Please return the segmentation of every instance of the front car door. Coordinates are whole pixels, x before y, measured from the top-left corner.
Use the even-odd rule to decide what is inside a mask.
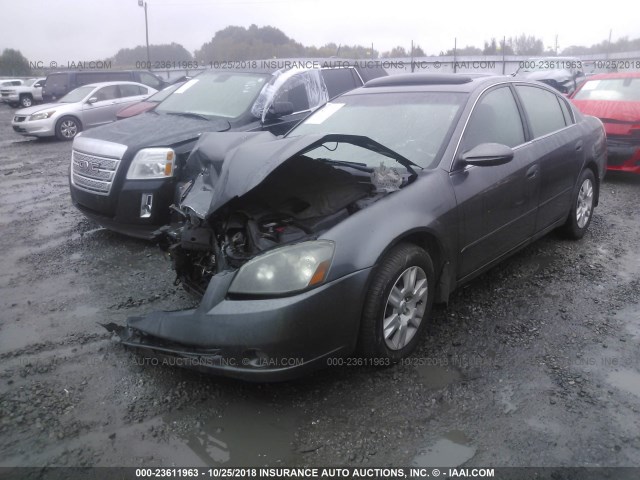
[[[276,135],[283,135],[311,112],[328,101],[329,97],[326,86],[319,70],[306,70],[294,74],[278,85],[278,80],[273,84],[278,86],[272,99],[266,106],[268,112],[263,112],[263,130],[267,130]],[[272,104],[287,102],[292,103],[293,113],[276,118],[269,118],[268,109]]]
[[[109,85],[100,88],[90,95],[97,100],[92,103],[85,102],[82,111],[82,118],[83,128],[88,128],[108,123],[115,121],[115,117],[116,113],[120,107],[118,103],[119,95],[119,85]]]
[[[574,120],[569,106],[563,96],[541,86],[518,84],[514,87],[520,100],[529,126],[531,137],[530,148],[534,156],[540,159],[540,186],[539,205],[536,222],[536,231],[544,230],[565,217],[570,208],[573,188],[582,167],[583,149],[582,135]]]
[[[527,135],[521,109],[509,85],[500,85],[489,90],[481,96],[474,107],[464,131],[451,172],[451,179],[458,206],[460,217],[458,279],[463,280],[509,252],[529,239],[534,233],[540,179],[536,157],[527,144]],[[466,166],[459,158],[466,152],[483,143],[498,143],[513,148],[514,158],[506,164],[494,166]]]

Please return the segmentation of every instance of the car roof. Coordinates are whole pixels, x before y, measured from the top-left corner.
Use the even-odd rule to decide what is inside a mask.
[[[471,73],[469,74],[444,74],[410,73],[408,74],[400,74],[377,78],[366,83],[363,87],[347,93],[344,95],[359,94],[363,94],[375,92],[420,91],[442,91],[468,93],[480,88],[507,81],[514,81],[513,77],[501,75]]]
[[[116,85],[131,85],[142,86],[148,88],[153,88],[146,85],[137,82],[125,81],[109,81],[107,82],[97,82],[84,85],[80,85],[82,86],[93,87],[100,87]]]
[[[602,73],[593,75],[588,77],[587,81],[607,79],[612,79],[635,78],[640,78],[640,72],[614,72],[610,73]]]

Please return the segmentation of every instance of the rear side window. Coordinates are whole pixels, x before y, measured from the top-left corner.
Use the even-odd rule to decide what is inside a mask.
[[[94,95],[97,99],[97,101],[113,100],[114,99],[119,98],[118,85],[110,85],[99,89]]]
[[[510,88],[506,87],[500,87],[485,94],[476,105],[466,128],[463,139],[463,152],[468,151],[478,145],[485,143],[497,143],[512,147],[522,144],[525,140],[522,122],[518,108]]]
[[[329,99],[333,98],[343,93],[353,89],[362,84],[358,81],[357,83],[351,68],[342,68],[338,69],[332,69],[322,70],[321,73],[325,82],[328,91]]]
[[[556,95],[553,93],[538,87],[519,85],[515,89],[521,99],[530,125],[534,139],[566,127],[564,116]]]
[[[142,95],[147,94],[147,89],[136,85],[129,85],[125,84],[120,86],[120,97],[128,97]]]

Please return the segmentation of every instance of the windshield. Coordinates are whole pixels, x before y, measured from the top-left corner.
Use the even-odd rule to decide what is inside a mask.
[[[237,118],[249,109],[268,80],[269,75],[263,74],[237,73],[231,72],[202,74],[183,84],[163,101],[156,109],[156,113],[188,113],[213,117],[232,118]]]
[[[612,79],[592,80],[588,80],[576,94],[573,99],[580,100],[599,100],[622,101],[640,101],[640,78],[610,78]]]
[[[408,92],[342,96],[327,104],[286,135],[292,137],[308,134],[342,134],[366,136],[424,168],[432,167],[437,164],[456,119],[466,98],[466,94],[443,92]],[[398,166],[395,161],[379,154],[347,143],[333,143],[304,154],[309,157],[362,163],[369,167],[377,167],[381,164]]]
[[[72,91],[58,100],[58,103],[73,103],[81,101],[96,88],[94,87],[88,86],[84,86],[76,89]]]

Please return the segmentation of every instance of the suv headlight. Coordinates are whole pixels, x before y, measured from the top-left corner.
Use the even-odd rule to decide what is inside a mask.
[[[334,242],[326,240],[316,240],[279,248],[259,256],[244,264],[237,273],[229,289],[229,293],[256,294],[283,294],[299,291],[322,284],[325,280],[333,257],[334,249]]]
[[[29,121],[39,120],[46,119],[50,118],[55,112],[56,111],[49,111],[45,112],[41,112],[34,114],[29,117]]]
[[[132,180],[165,178],[173,176],[175,153],[171,148],[148,148],[138,151],[128,169],[126,178]]]

